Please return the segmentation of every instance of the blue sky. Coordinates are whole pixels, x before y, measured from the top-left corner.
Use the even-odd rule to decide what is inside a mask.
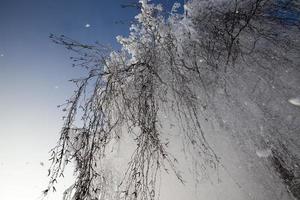
[[[0,0],[0,107],[0,199],[11,200],[33,200],[38,199],[40,192],[47,184],[48,151],[54,146],[58,138],[63,114],[56,106],[64,102],[67,97],[71,95],[74,88],[68,80],[83,75],[83,70],[71,68],[70,52],[52,43],[48,37],[50,33],[63,34],[84,43],[90,43],[98,41],[104,44],[109,44],[116,48],[120,48],[115,39],[118,34],[127,36],[130,22],[139,11],[134,8],[121,8],[121,5],[137,1],[123,0]],[[60,185],[58,192],[48,199],[58,199],[63,189],[71,183],[71,177]],[[161,1],[157,0],[154,2],[162,2],[168,9],[176,0],[167,0]],[[121,20],[125,23],[114,23]],[[91,27],[86,27],[87,23]]]

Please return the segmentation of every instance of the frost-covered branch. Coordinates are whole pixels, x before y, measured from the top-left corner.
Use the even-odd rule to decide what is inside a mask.
[[[74,200],[116,199],[145,200],[158,198],[158,185],[161,173],[171,171],[184,184],[184,178],[179,171],[176,157],[169,152],[167,139],[169,134],[161,125],[168,118],[176,118],[184,151],[192,160],[197,180],[201,175],[209,175],[209,169],[216,170],[222,164],[219,156],[210,142],[207,127],[212,124],[231,134],[240,141],[249,140],[255,144],[267,148],[273,155],[271,163],[282,177],[282,167],[290,173],[288,185],[294,191],[299,163],[299,157],[296,152],[300,149],[298,140],[294,141],[284,133],[300,130],[296,119],[290,120],[281,115],[285,109],[291,113],[298,112],[282,106],[281,110],[274,107],[283,102],[287,94],[299,94],[299,87],[288,83],[282,74],[289,70],[294,74],[299,74],[299,55],[300,42],[295,38],[299,37],[299,3],[293,0],[281,1],[259,0],[212,1],[192,0],[186,2],[184,15],[176,12],[179,5],[175,4],[169,16],[165,18],[160,5],[154,5],[145,0],[140,0],[141,12],[136,18],[137,22],[131,26],[129,37],[117,37],[123,49],[117,53],[99,44],[85,45],[64,36],[50,36],[53,41],[76,53],[79,57],[73,57],[74,65],[88,69],[87,77],[72,80],[78,87],[73,96],[62,106],[67,113],[58,144],[53,150],[51,155],[52,165],[49,170],[50,182],[49,186],[45,191],[55,190],[55,184],[58,178],[63,175],[65,166],[71,161],[75,162],[77,178],[72,188],[68,188],[68,196]],[[107,169],[112,147],[126,139],[130,141],[132,150],[128,165],[123,169],[121,177],[114,179],[112,174],[119,170]],[[262,128],[267,130],[263,135],[253,134]],[[291,13],[297,13],[297,18]],[[248,104],[252,106],[250,110]]]

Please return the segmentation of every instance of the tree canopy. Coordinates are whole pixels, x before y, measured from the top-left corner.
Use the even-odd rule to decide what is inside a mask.
[[[66,190],[65,199],[84,200],[132,199],[143,200],[158,199],[159,183],[162,173],[171,171],[182,183],[186,182],[178,164],[178,151],[172,151],[170,135],[174,134],[173,130],[167,128],[167,122],[175,121],[180,143],[185,154],[191,162],[192,170],[196,175],[196,180],[226,166],[222,163],[222,154],[215,147],[214,130],[231,138],[241,151],[248,155],[253,149],[263,149],[256,154],[260,157],[268,157],[269,162],[263,163],[264,167],[272,166],[274,170],[295,197],[299,198],[300,148],[300,125],[299,108],[288,103],[289,98],[297,98],[300,93],[299,47],[300,13],[299,1],[293,0],[220,0],[216,1],[188,0],[184,6],[184,13],[177,13],[180,3],[175,3],[167,17],[161,5],[152,4],[146,0],[140,0],[141,12],[136,17],[136,22],[131,25],[129,37],[117,37],[123,48],[119,51],[114,51],[100,44],[86,45],[64,36],[50,35],[53,41],[76,53],[73,58],[74,66],[87,68],[87,77],[71,80],[78,88],[62,107],[66,114],[58,143],[51,153],[52,164],[49,170],[50,182],[45,194],[55,189],[55,183],[63,174],[65,166],[70,162],[74,162],[77,178],[73,186]],[[131,152],[127,162],[117,169],[114,164],[115,156],[120,151]],[[128,140],[130,145],[116,150],[121,140]],[[257,157],[249,156],[256,162]]]

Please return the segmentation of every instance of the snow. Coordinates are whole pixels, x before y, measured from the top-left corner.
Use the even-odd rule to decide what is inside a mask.
[[[299,61],[297,57],[299,52],[292,48],[286,55],[284,46],[288,45],[280,37],[290,41],[298,34],[292,30],[282,30],[281,24],[271,23],[264,23],[265,18],[250,24],[269,31],[278,37],[275,42],[255,32],[251,28],[243,30],[235,29],[228,35],[227,25],[223,20],[228,19],[219,13],[229,12],[230,16],[239,15],[252,6],[241,3],[239,10],[232,14],[230,9],[234,7],[231,2],[223,0],[213,1],[190,0],[184,7],[188,15],[170,14],[169,18],[164,17],[161,6],[152,4],[146,0],[139,0],[143,7],[141,13],[136,16],[137,23],[131,26],[129,37],[118,36],[117,39],[122,46],[121,52],[112,52],[105,62],[105,71],[111,74],[103,78],[109,91],[102,88],[95,88],[102,92],[91,98],[83,97],[91,101],[83,102],[81,106],[96,107],[101,117],[96,119],[94,113],[90,114],[91,120],[86,122],[90,127],[94,127],[91,121],[98,121],[102,122],[101,128],[113,128],[112,132],[108,132],[108,143],[101,143],[105,148],[93,156],[96,168],[106,181],[100,178],[92,181],[94,187],[104,186],[103,191],[112,199],[118,183],[125,173],[125,186],[121,184],[121,191],[127,190],[131,196],[139,189],[138,199],[152,198],[152,193],[159,184],[153,181],[162,176],[161,196],[165,199],[229,199],[233,200],[252,199],[268,200],[273,199],[292,200],[291,195],[287,189],[292,184],[281,177],[290,173],[290,179],[296,179],[300,148],[299,129],[300,119],[298,110],[285,103],[287,98],[299,93]],[[82,127],[79,140],[72,144],[76,153],[79,147],[79,159],[90,152],[89,137],[83,136],[86,127]],[[228,37],[240,32],[232,48],[228,51]],[[174,173],[163,173],[156,176],[152,166],[164,168]],[[179,161],[169,165],[165,156],[170,152]],[[288,99],[289,104],[300,106],[300,97]],[[181,178],[181,173],[188,187],[184,188],[174,176]],[[133,181],[151,186],[147,188],[132,185]],[[110,105],[108,113],[100,113],[106,108],[99,105]],[[103,99],[101,93],[106,91],[111,97]],[[135,175],[145,173],[146,180]],[[248,53],[251,46],[255,46],[255,51]],[[113,137],[112,133],[118,133],[119,140]],[[116,127],[110,127],[111,121],[116,122]],[[175,4],[173,8],[174,13],[179,5]],[[80,145],[86,145],[84,149],[80,149]],[[291,73],[285,73],[288,67]],[[95,196],[100,194],[91,192]]]
[[[288,102],[296,106],[300,106],[300,97],[295,97],[297,98],[292,98],[288,100]]]
[[[271,149],[259,149],[261,150],[256,150],[256,155],[261,158],[266,158],[271,156],[272,154],[272,153]]]

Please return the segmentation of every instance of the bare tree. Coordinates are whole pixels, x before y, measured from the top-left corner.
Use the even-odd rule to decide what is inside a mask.
[[[203,123],[218,121],[219,127],[234,129],[236,122],[224,124],[224,120],[232,115],[240,116],[241,123],[250,118],[254,120],[246,131],[253,131],[257,129],[256,120],[263,120],[262,124],[269,130],[267,136],[237,135],[242,137],[251,138],[254,144],[266,146],[273,151],[272,162],[280,176],[289,175],[286,183],[294,195],[299,198],[299,182],[296,181],[299,168],[299,156],[295,153],[299,148],[299,140],[293,141],[283,137],[283,133],[291,129],[300,131],[296,120],[289,122],[276,114],[281,111],[264,105],[265,101],[260,99],[261,93],[265,90],[264,98],[277,98],[281,101],[285,96],[283,89],[299,92],[299,88],[292,86],[288,87],[285,82],[275,76],[287,69],[299,74],[299,57],[299,41],[295,41],[299,33],[299,3],[295,1],[246,0],[224,1],[191,1],[186,2],[186,12],[182,15],[172,11],[168,19],[163,16],[161,7],[141,1],[141,14],[137,16],[137,23],[132,25],[130,37],[118,39],[123,46],[122,52],[117,53],[99,44],[91,45],[84,45],[65,36],[50,36],[53,41],[76,53],[78,57],[73,58],[74,66],[85,67],[88,72],[88,77],[70,80],[78,86],[73,96],[62,106],[67,113],[58,144],[53,150],[51,155],[52,165],[49,170],[50,183],[44,194],[53,189],[58,178],[63,175],[65,166],[71,161],[75,161],[77,178],[69,193],[74,191],[73,200],[103,199],[157,199],[160,173],[171,169],[180,181],[184,182],[176,163],[177,159],[168,150],[168,142],[163,141],[166,134],[159,126],[164,120],[163,115],[175,116],[181,127],[183,146],[192,158],[197,174],[205,172],[208,168],[215,169],[222,165],[219,157],[208,141]],[[135,147],[122,179],[114,182],[104,166],[105,159],[108,153],[108,146],[123,139],[124,132],[131,137]],[[246,93],[250,101],[263,113],[261,118],[244,106],[240,96]],[[282,12],[298,13],[298,18],[280,14]],[[81,127],[75,124],[76,119],[82,120]],[[117,185],[116,190],[111,189],[112,185]],[[283,153],[288,155],[283,159]]]

